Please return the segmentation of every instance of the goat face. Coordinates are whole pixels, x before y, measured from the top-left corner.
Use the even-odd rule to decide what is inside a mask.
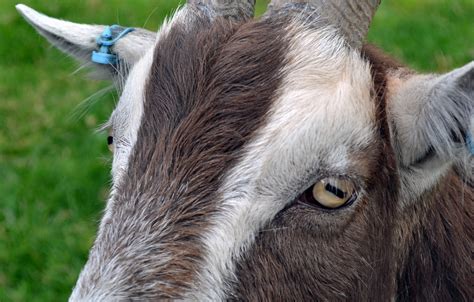
[[[122,59],[119,68],[102,67],[101,71],[113,79],[123,90],[120,100],[108,123],[114,145],[113,186],[94,246],[71,297],[72,301],[187,299],[200,301],[229,299],[244,300],[390,300],[393,296],[470,298],[468,260],[470,256],[466,240],[472,195],[472,171],[464,169],[472,162],[463,143],[472,121],[474,64],[470,65],[443,76],[420,76],[387,59],[371,47],[361,45],[378,1],[359,2],[361,13],[339,3],[338,9],[324,1],[307,4],[273,1],[267,14],[260,20],[251,20],[253,1],[200,1],[186,4],[156,35],[141,29],[133,32],[118,42],[113,50]],[[17,6],[21,13],[44,36],[57,46],[83,60],[87,60],[103,27],[75,24],[45,17],[24,6]],[[413,293],[407,285],[417,279],[416,270],[437,281]],[[457,231],[449,237],[432,230],[441,216]],[[441,255],[435,267],[414,259],[424,256]],[[450,240],[454,247],[426,245],[437,240]],[[336,12],[344,12],[337,21],[331,20]],[[348,15],[357,22],[343,22]],[[452,203],[448,212],[444,201]]]

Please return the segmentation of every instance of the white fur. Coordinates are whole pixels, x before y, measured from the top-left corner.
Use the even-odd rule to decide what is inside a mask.
[[[49,17],[38,12],[22,4],[18,4],[16,8],[21,15],[43,36],[51,43],[66,53],[75,57],[85,63],[89,65],[92,51],[98,48],[96,40],[101,34],[106,27],[102,25],[79,24]],[[112,48],[113,52],[118,54],[124,65],[133,66],[155,43],[156,37],[156,33],[141,29],[138,29],[128,34],[117,42]],[[94,68],[101,69],[103,66],[94,63]]]
[[[146,80],[150,72],[153,61],[153,57],[154,49],[150,49],[147,53],[132,69],[129,75],[119,102],[111,117],[109,122],[113,137],[115,146],[114,151],[114,159],[112,167],[112,174],[114,179],[114,183],[117,183],[121,176],[128,166],[128,160],[131,152],[136,142],[137,137],[143,113],[143,105],[145,98],[145,92]]]
[[[111,210],[114,205],[114,197],[117,184],[125,172],[128,166],[129,157],[135,144],[143,113],[143,108],[146,79],[149,73],[153,60],[153,49],[150,49],[147,53],[132,69],[126,83],[124,91],[116,108],[109,122],[111,127],[115,145],[114,157],[112,166],[113,186],[111,192],[99,230],[98,238],[100,238],[104,225],[108,223],[111,218]],[[113,292],[110,288],[97,284],[97,290],[93,292],[87,293],[80,292],[81,287],[76,286],[71,296],[69,301],[115,301],[118,299],[110,296]],[[87,276],[89,267],[100,267],[99,263],[93,263],[94,259],[90,258],[79,278],[78,283],[81,282],[81,277]],[[88,297],[79,299],[78,297]],[[105,271],[103,274],[108,275]]]
[[[195,289],[187,294],[187,299],[197,301],[212,301],[225,300],[227,288],[226,282],[234,278],[234,264],[249,247],[261,228],[273,219],[276,214],[314,182],[319,176],[304,171],[316,171],[320,170],[337,175],[343,175],[351,165],[348,157],[350,153],[349,147],[357,149],[366,146],[372,140],[374,121],[374,104],[370,96],[372,82],[369,68],[356,53],[345,47],[342,41],[329,29],[312,30],[296,27],[290,30],[291,49],[287,56],[288,65],[283,68],[284,82],[277,100],[272,107],[272,113],[267,125],[260,131],[256,139],[248,146],[244,157],[228,175],[222,188],[223,200],[220,213],[212,219],[213,227],[203,235],[207,253],[200,277]]]
[[[115,205],[115,196],[116,187],[120,182],[129,165],[129,159],[135,145],[142,119],[145,99],[145,90],[154,56],[154,48],[150,48],[147,52],[131,69],[125,84],[120,100],[109,121],[109,126],[112,132],[115,146],[114,153],[114,158],[112,166],[113,184],[112,190],[99,230],[97,238],[103,238],[103,227],[110,222],[112,210]],[[81,274],[69,301],[115,301],[127,299],[121,291],[120,274],[110,268],[121,266],[115,263],[113,258],[107,266],[97,262],[101,255],[91,255]],[[188,10],[186,6],[182,9],[178,10],[170,21],[165,21],[157,35],[156,44],[167,35],[170,29],[178,23],[191,26],[197,12]],[[93,284],[82,284],[82,280],[87,280],[89,275],[94,273],[97,269],[101,270],[100,276],[110,276],[110,278]],[[129,249],[134,252],[138,250],[143,251],[152,246],[157,250],[160,243],[143,241],[141,247],[135,245]],[[154,260],[155,265],[170,261],[169,255],[159,253]],[[166,233],[168,221],[162,221],[159,227]],[[101,253],[100,249],[94,251],[94,248],[90,253]],[[162,280],[156,280],[157,284],[161,282],[167,282]],[[91,290],[86,292],[86,288]]]
[[[30,24],[43,34],[53,34],[59,37],[67,37],[67,40],[74,44],[93,49],[96,47],[96,39],[102,32],[105,27],[97,25],[79,24],[74,23],[49,17],[38,12],[22,4],[18,4],[16,8]]]
[[[262,227],[273,219],[275,215],[319,177],[316,172],[321,171],[328,174],[343,175],[356,168],[350,159],[351,151],[365,148],[373,139],[375,111],[370,95],[372,83],[369,68],[356,52],[348,49],[332,29],[311,29],[290,25],[288,38],[291,43],[283,71],[284,83],[273,106],[268,122],[246,149],[244,157],[228,174],[221,189],[222,200],[220,213],[213,217],[213,227],[202,235],[206,252],[205,261],[194,289],[187,294],[187,299],[201,301],[225,300],[228,289],[227,282],[233,280],[235,264],[247,250]],[[135,144],[143,113],[145,84],[153,61],[154,34],[137,31],[120,40],[113,49],[132,67],[119,103],[111,119],[116,148],[112,170],[114,183],[118,183],[128,166],[129,157]],[[451,128],[447,127],[426,133],[428,123],[420,123],[410,114],[420,110],[431,100],[426,92],[441,83],[449,88],[436,90],[435,101],[443,98],[456,78],[472,70],[474,65],[470,65],[443,78],[427,77],[414,78],[395,97],[391,110],[400,135],[397,142],[402,164],[407,165],[424,151],[429,143],[435,142],[434,147],[443,154],[452,155],[453,145],[443,139]],[[105,26],[78,24],[47,17],[21,4],[16,8],[38,31],[57,47],[87,62],[91,51],[96,48],[96,40]],[[418,195],[435,184],[450,163],[445,162],[435,165],[431,162],[422,167],[402,167],[402,189],[405,195]],[[78,286],[69,300],[74,301],[81,296],[92,301],[118,300],[125,297],[113,296],[113,275],[107,284],[94,284],[96,292],[82,293]],[[191,25],[193,15],[185,9],[178,11],[171,23],[165,23],[158,35],[158,41],[176,21]],[[113,189],[101,226],[108,222],[114,194]],[[91,259],[80,276],[88,275],[88,267],[108,269]],[[457,91],[462,98],[467,93],[466,101],[472,103],[472,92]],[[442,107],[449,113],[458,113],[458,108]],[[163,262],[169,261],[166,255],[160,255]],[[108,276],[114,273],[106,271],[103,275]]]
[[[154,48],[150,48],[143,57],[132,69],[126,81],[124,89],[119,102],[110,119],[109,123],[114,139],[115,146],[114,159],[112,167],[112,173],[115,185],[119,182],[121,175],[127,170],[129,157],[136,141],[143,113],[143,104],[145,100],[145,90],[148,77],[150,73],[154,57]],[[174,24],[181,22],[186,22],[187,11],[184,9],[177,11],[171,22],[165,21],[157,35],[157,44],[167,34]]]

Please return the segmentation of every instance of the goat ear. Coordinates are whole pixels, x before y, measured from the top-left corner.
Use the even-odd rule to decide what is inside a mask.
[[[97,39],[102,33],[107,26],[97,25],[78,24],[49,17],[38,12],[20,3],[16,8],[21,15],[44,37],[53,45],[67,54],[72,56],[86,64],[92,63],[91,58],[92,52],[98,48],[97,43]],[[117,42],[112,48],[113,53],[119,57],[121,62],[127,69],[119,71],[122,73],[135,64],[145,53],[150,48],[154,45],[156,38],[156,33],[141,29],[136,29]],[[118,71],[114,66],[106,65],[94,64],[99,73],[110,79],[114,79]]]
[[[474,61],[465,66],[443,75],[389,75],[388,80],[388,114],[393,143],[398,158],[402,183],[402,193],[405,199],[412,200],[436,184],[439,179],[451,166],[461,172],[468,182],[472,182],[472,151],[469,140],[473,138],[474,106]]]
[[[425,155],[430,154],[446,160],[452,159],[469,151],[467,137],[472,137],[474,106],[474,61],[465,66],[444,75],[437,76],[433,75],[416,75],[405,77],[399,77],[389,78],[389,112],[392,123],[392,132],[395,146],[397,150],[401,164],[407,167],[423,160]]]

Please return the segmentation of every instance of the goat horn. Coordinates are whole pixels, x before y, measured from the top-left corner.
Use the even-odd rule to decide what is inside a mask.
[[[319,14],[341,30],[349,44],[357,49],[361,48],[365,40],[372,19],[377,9],[381,2],[381,0],[310,0],[306,1],[298,0],[289,1],[279,0],[272,0],[269,7],[271,9],[275,9],[290,3],[306,3],[310,5],[319,12]]]
[[[252,18],[254,14],[254,8],[256,0],[188,0],[188,3],[198,5],[204,5],[212,7],[220,17],[221,16],[233,18],[240,19],[245,19]]]

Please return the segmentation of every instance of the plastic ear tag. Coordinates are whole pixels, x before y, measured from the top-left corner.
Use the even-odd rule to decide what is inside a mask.
[[[118,62],[118,56],[111,51],[111,47],[119,40],[129,33],[135,30],[134,28],[124,28],[118,25],[112,25],[105,28],[101,35],[97,40],[97,44],[100,50],[92,52],[91,60],[97,64],[110,65],[116,65]]]

